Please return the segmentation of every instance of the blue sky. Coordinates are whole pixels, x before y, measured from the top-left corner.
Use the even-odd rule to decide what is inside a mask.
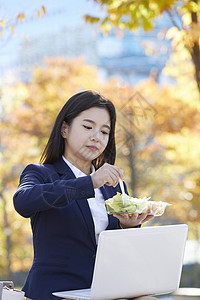
[[[91,0],[76,0],[72,1],[66,0],[36,0],[32,1],[18,0],[0,0],[0,9],[1,13],[0,20],[3,16],[3,19],[14,19],[19,12],[24,12],[29,20],[20,24],[15,27],[15,37],[9,37],[8,39],[5,33],[0,40],[1,45],[0,50],[0,67],[5,69],[14,63],[16,59],[20,43],[23,42],[23,33],[29,39],[33,38],[46,33],[52,33],[57,31],[63,28],[77,25],[81,25],[86,26],[83,19],[83,14],[91,13],[100,12],[100,7],[95,3]],[[31,19],[32,14],[38,9],[41,9],[42,5],[44,5],[48,14],[40,19]]]
[[[71,24],[69,23],[75,24],[83,22],[82,16],[86,13],[98,12],[100,11],[99,6],[91,0],[73,0],[75,1],[69,0],[36,0],[32,1],[16,0],[1,0],[0,3],[1,14],[7,17],[14,17],[18,13],[22,11],[26,13],[27,15],[31,15],[34,11],[34,10],[38,9],[43,5],[45,6],[47,13],[47,18],[53,17],[51,19],[55,21],[49,28],[50,31],[54,26],[57,26],[63,24]],[[23,25],[17,27],[25,27],[24,23]],[[55,12],[54,18],[52,13]],[[35,23],[35,29],[37,26]]]
[[[95,33],[96,27],[93,25],[86,25],[83,18],[84,14],[99,15],[103,14],[100,5],[92,0],[36,0],[32,1],[28,0],[0,0],[0,18],[14,20],[19,12],[24,12],[28,20],[15,26],[16,35],[8,38],[5,33],[0,39],[0,76],[5,82],[5,74],[10,73],[6,71],[15,69],[15,73],[14,77],[18,78],[17,69],[17,64],[19,68],[22,65],[18,57],[24,55],[23,50],[24,41],[23,34],[26,36],[31,45],[32,40],[59,32],[67,28],[67,29],[79,26],[90,26]],[[155,57],[148,57],[145,62],[146,65],[151,67],[152,64],[159,66],[164,64],[167,58],[167,53],[165,54],[160,52],[157,58],[158,62],[155,62]],[[141,47],[141,39],[144,39],[144,34],[139,34],[139,41],[136,35],[133,46],[133,40],[124,42],[123,46],[128,43],[131,48],[137,50],[140,54],[145,51]],[[31,18],[32,14],[43,6],[45,6],[47,14],[40,19],[35,18]],[[99,45],[98,51],[104,50],[109,57],[108,39],[101,39],[101,49]],[[161,49],[155,42],[156,36],[156,31],[149,34],[150,37],[149,43],[154,43],[156,48]],[[126,61],[117,59],[119,63],[130,66],[127,56]],[[137,74],[137,80],[135,75],[134,80],[138,81],[142,75]],[[113,46],[111,49],[111,56],[113,56]],[[161,28],[163,26],[161,20],[159,20]],[[137,59],[137,63],[140,64],[140,60]],[[116,62],[108,61],[113,64]],[[152,34],[153,39],[150,39]],[[52,40],[52,46],[53,44],[53,38]],[[112,45],[114,42],[112,39]]]

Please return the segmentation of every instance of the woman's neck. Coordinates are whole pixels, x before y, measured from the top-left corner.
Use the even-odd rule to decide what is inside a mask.
[[[70,156],[69,158],[67,155],[63,155],[66,159],[67,160],[74,166],[84,173],[84,174],[89,175],[91,172],[91,162],[89,161],[79,161],[75,160]]]

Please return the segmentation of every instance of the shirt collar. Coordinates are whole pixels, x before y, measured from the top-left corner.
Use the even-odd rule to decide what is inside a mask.
[[[64,161],[71,169],[74,174],[77,178],[80,177],[87,176],[87,174],[86,174],[76,167],[63,156],[62,157]],[[92,172],[89,174],[91,175],[95,172],[95,168],[93,164],[91,166]]]

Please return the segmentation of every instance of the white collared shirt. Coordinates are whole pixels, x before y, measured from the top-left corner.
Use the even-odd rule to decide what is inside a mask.
[[[100,232],[106,229],[108,225],[108,215],[105,206],[105,199],[104,199],[100,189],[96,188],[98,189],[94,189],[95,193],[95,197],[87,199],[91,212],[92,215],[95,228],[95,233],[96,241],[98,244],[98,239]],[[63,156],[62,157],[64,161],[65,161],[72,171],[76,177],[76,178],[85,176],[88,176],[72,164]],[[92,164],[92,171],[91,175],[95,172],[95,168]]]

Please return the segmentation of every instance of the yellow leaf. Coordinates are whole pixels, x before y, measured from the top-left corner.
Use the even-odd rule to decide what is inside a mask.
[[[46,10],[44,6],[42,6],[42,10],[45,16],[46,13]]]
[[[84,15],[83,18],[84,18],[86,23],[91,23],[91,24],[99,22],[100,18],[91,16],[89,15]]]
[[[185,27],[187,27],[191,25],[192,21],[191,17],[191,13],[189,12],[185,13],[182,17],[182,18],[184,26]]]
[[[22,36],[23,37],[25,41],[29,41],[28,40],[27,36],[23,33]]]
[[[13,24],[11,27],[11,32],[13,36],[15,33],[15,28]]]
[[[174,27],[172,27],[168,30],[166,35],[166,39],[168,39],[168,40],[173,38],[177,33],[179,30],[175,25]]]
[[[37,10],[37,17],[40,18],[41,16],[40,12],[41,11]]]
[[[102,24],[101,27],[103,29],[104,33],[108,34],[111,30],[112,28],[111,24],[110,24],[106,22]]]
[[[25,14],[23,13],[19,13],[16,18],[16,19],[21,21],[25,21],[26,17],[25,19]]]
[[[1,20],[0,19],[0,24],[4,29],[6,25],[5,21]]]

